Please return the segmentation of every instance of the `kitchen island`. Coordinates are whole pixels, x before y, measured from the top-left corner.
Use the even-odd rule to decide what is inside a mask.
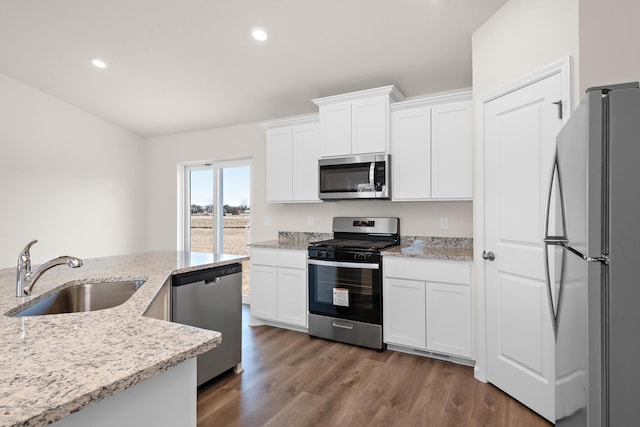
[[[58,267],[45,273],[35,285],[32,297],[15,298],[16,269],[11,267],[0,271],[0,334],[3,344],[0,353],[0,426],[43,426],[60,420],[61,425],[73,425],[73,418],[106,406],[101,415],[123,416],[118,404],[134,406],[138,403],[134,393],[156,393],[168,402],[175,398],[176,406],[159,401],[147,421],[162,419],[164,412],[168,417],[184,416],[179,425],[195,425],[196,390],[195,357],[217,346],[221,341],[221,333],[201,329],[144,316],[166,285],[170,286],[171,275],[240,262],[247,257],[234,255],[163,251],[90,259],[85,259],[83,267],[74,269]],[[145,280],[144,284],[123,304],[109,309],[87,312],[25,317],[11,317],[33,299],[59,288],[87,281],[98,282],[118,280]],[[117,400],[121,392],[129,393],[128,398]],[[190,392],[181,401],[179,396],[185,389]],[[176,376],[187,376],[176,383]],[[169,417],[161,425],[173,422]],[[110,421],[102,419],[105,426]]]

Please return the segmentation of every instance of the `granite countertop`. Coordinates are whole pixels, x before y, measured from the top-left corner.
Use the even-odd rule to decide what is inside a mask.
[[[457,238],[414,236],[402,236],[400,246],[382,251],[382,255],[431,259],[466,261],[473,261],[473,238]],[[306,250],[311,242],[331,239],[334,236],[330,233],[286,232],[279,232],[278,239],[253,243],[248,246],[258,248]]]
[[[414,236],[410,237],[401,237],[401,245],[381,252],[385,256],[394,256],[445,260],[466,261],[473,261],[473,239],[469,238],[453,238],[435,237]]]
[[[302,250],[307,250],[309,244],[313,242],[332,239],[334,234],[330,233],[293,232],[284,232],[280,231],[277,240],[272,240],[252,243],[248,246],[255,248],[285,249]]]
[[[238,262],[248,258],[244,256],[166,251],[87,259],[81,268],[71,269],[63,265],[47,271],[34,286],[34,297],[15,298],[16,269],[12,268],[0,270],[0,332],[2,343],[0,354],[0,426],[42,426],[58,420],[93,403],[115,394],[216,346],[221,342],[221,333],[142,316],[170,275]],[[91,312],[25,317],[12,317],[5,315],[17,312],[25,303],[51,290],[80,282],[118,280],[144,279],[145,283],[129,300],[120,306]]]

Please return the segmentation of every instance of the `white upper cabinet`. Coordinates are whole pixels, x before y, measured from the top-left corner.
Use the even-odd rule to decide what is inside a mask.
[[[353,101],[352,105],[352,129],[351,150],[352,154],[357,154],[383,152],[388,152],[389,114],[389,98],[386,96],[380,96]]]
[[[318,165],[320,142],[318,115],[289,119],[263,124],[266,129],[266,154],[267,202],[319,202],[318,193]]]
[[[267,201],[292,201],[292,178],[293,162],[292,139],[292,128],[283,128],[281,129],[273,129],[267,131],[267,144],[266,148],[267,158]]]
[[[392,127],[393,131],[392,138],[393,143],[392,158],[393,165],[392,170],[392,195],[394,199],[408,200],[413,199],[429,199],[431,195],[431,175],[428,168],[431,163],[431,154],[429,141],[431,132],[431,122],[430,115],[431,111],[429,107],[420,107],[399,111],[392,113]]]
[[[404,96],[393,85],[379,88],[316,99],[312,101],[319,106],[321,150],[320,157],[328,157],[377,153],[388,153],[389,141],[389,104],[403,100]]]
[[[432,198],[440,199],[463,198],[472,198],[472,121],[471,100],[449,104],[436,105],[431,108],[432,125],[431,129],[432,181]]]
[[[392,194],[394,200],[467,200],[472,198],[472,163],[471,96],[470,92],[409,101],[392,105],[391,117],[392,128],[391,149],[393,167]]]
[[[345,102],[324,106],[319,108],[320,122],[324,124],[320,129],[320,137],[322,145],[320,153],[322,157],[330,154],[334,156],[351,154],[351,135],[352,131],[351,120],[351,102]]]
[[[319,127],[317,122],[309,124],[294,126],[292,130],[292,157],[293,161],[292,168],[292,201],[319,201],[318,194],[318,180],[319,176],[318,167],[318,163],[320,147],[319,140]]]

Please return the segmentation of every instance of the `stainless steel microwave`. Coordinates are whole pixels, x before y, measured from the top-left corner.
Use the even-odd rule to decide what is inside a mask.
[[[324,159],[319,159],[319,198],[323,200],[369,199],[390,199],[390,155],[363,155],[358,156]]]

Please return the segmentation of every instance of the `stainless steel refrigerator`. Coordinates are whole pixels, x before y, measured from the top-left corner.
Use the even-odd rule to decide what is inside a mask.
[[[555,160],[548,193],[546,222],[545,255],[550,312],[556,340],[556,426],[619,426],[640,425],[640,90],[637,82],[589,89],[585,97],[558,135]]]

